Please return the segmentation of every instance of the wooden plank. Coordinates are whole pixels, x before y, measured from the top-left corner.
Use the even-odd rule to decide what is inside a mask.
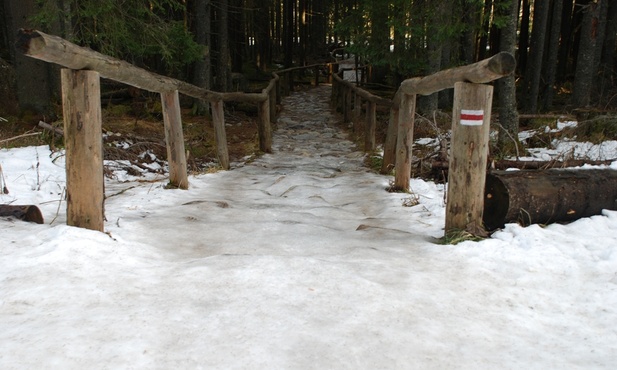
[[[166,143],[167,145],[167,158],[169,166],[169,186],[175,188],[188,189],[188,183],[187,164],[181,117],[181,111],[178,91],[161,93],[162,111],[164,122]]]
[[[487,236],[482,221],[484,202],[484,193],[489,143],[489,132],[493,87],[486,85],[457,82],[454,88],[454,98],[450,162],[449,166],[445,229],[446,235],[454,232],[465,231],[478,236]]]
[[[409,188],[411,173],[411,163],[413,156],[412,152],[414,123],[415,115],[416,95],[412,95],[402,94],[401,103],[399,109],[396,150],[395,177],[394,190],[408,192]]]
[[[217,148],[217,154],[219,162],[222,168],[229,171],[230,165],[225,126],[224,109],[224,105],[223,101],[212,101],[211,105],[213,126],[215,135],[215,140]]]
[[[68,69],[62,69],[61,73],[66,161],[67,201],[67,225],[100,231],[104,231],[104,180],[103,175],[102,120],[100,102],[100,82],[99,73],[92,71],[76,71]]]

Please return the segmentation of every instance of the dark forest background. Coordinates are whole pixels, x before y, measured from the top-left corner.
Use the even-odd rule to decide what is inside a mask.
[[[0,72],[1,91],[0,114],[15,114],[26,109],[44,114],[58,98],[58,75],[56,67],[24,57],[13,49],[15,35],[18,28],[36,28],[157,72],[179,78],[209,89],[227,91],[239,88],[231,81],[240,74],[255,77],[274,69],[329,61],[333,50],[343,48],[357,58],[359,64],[370,66],[369,82],[395,88],[405,78],[427,75],[436,71],[481,60],[502,51],[510,51],[516,55],[518,67],[508,86],[500,87],[503,104],[513,105],[521,113],[569,111],[578,108],[610,110],[617,106],[616,72],[617,2],[606,0],[462,0],[440,1],[418,0],[23,0],[3,0],[0,4]],[[426,110],[449,105],[447,94],[437,95],[422,102]],[[512,90],[516,99],[508,101],[504,91]]]

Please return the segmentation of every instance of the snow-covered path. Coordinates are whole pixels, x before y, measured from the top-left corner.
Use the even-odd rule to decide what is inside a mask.
[[[200,369],[614,369],[617,346],[617,211],[564,225],[520,227],[512,224],[483,242],[444,246],[433,243],[443,233],[443,187],[413,179],[412,188],[421,197],[419,206],[402,207],[407,195],[386,193],[389,178],[371,173],[361,166],[362,157],[332,124],[334,118],[327,108],[328,87],[288,96],[274,138],[274,152],[231,171],[190,177],[190,190],[164,190],[165,179],[154,183],[107,181],[106,234],[66,226],[63,209],[54,224],[36,225],[1,218],[0,283],[0,368],[5,369]],[[64,179],[62,159],[52,162],[45,147],[0,151],[0,159],[11,195],[0,195],[3,202],[40,204],[48,222],[55,215]]]

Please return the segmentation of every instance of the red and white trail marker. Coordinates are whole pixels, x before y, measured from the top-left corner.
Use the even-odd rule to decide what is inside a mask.
[[[461,125],[470,126],[480,126],[483,124],[484,114],[484,110],[469,110],[461,109],[460,121]]]

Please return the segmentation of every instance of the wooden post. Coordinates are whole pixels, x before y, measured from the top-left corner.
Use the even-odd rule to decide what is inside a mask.
[[[343,114],[344,116],[344,123],[350,122],[351,118],[351,107],[352,95],[353,91],[348,87],[345,88],[344,99],[344,110]]]
[[[413,156],[412,150],[413,148],[413,135],[415,115],[416,95],[402,94],[399,109],[396,150],[395,173],[395,178],[394,189],[401,191],[409,192],[409,188],[411,173],[411,163]]]
[[[386,138],[384,145],[384,151],[382,165],[380,172],[382,174],[386,174],[390,173],[393,169],[395,164],[396,152],[397,136],[399,116],[399,109],[392,107],[390,110],[390,114]]]
[[[314,86],[319,86],[319,79],[320,67],[319,65],[315,65],[314,68],[314,75],[315,77],[314,82]]]
[[[277,94],[276,88],[272,88],[269,93],[269,102],[270,118],[270,122],[275,123],[277,122],[277,114],[276,110]]]
[[[270,109],[269,98],[266,101],[259,103],[258,108],[258,126],[259,146],[261,151],[265,153],[272,153],[272,133],[270,119]]]
[[[375,140],[376,130],[376,103],[371,101],[367,101],[366,121],[365,132],[365,151],[370,152],[375,150],[376,146]]]
[[[220,165],[224,170],[229,170],[230,166],[226,135],[225,127],[224,108],[224,102],[219,100],[211,102],[212,116],[213,125],[215,136],[215,140],[217,148],[217,154]]]
[[[175,188],[188,189],[187,162],[183,134],[178,90],[161,92],[162,111],[165,129],[165,135],[167,147],[167,156],[169,168],[169,186]]]
[[[100,231],[104,231],[104,189],[102,135],[102,121],[100,101],[100,80],[99,73],[93,71],[62,69],[61,73],[66,159],[67,201],[67,225]]]
[[[360,119],[362,111],[362,99],[360,95],[356,92],[355,94],[354,101],[354,115],[356,119]]]
[[[281,79],[280,75],[279,78],[275,80],[276,99],[276,104],[281,104],[282,100],[281,80]]]
[[[445,231],[446,235],[459,231],[465,231],[478,236],[485,236],[486,232],[482,222],[484,203],[484,194],[489,138],[489,130],[491,113],[493,86],[458,82],[454,86],[454,98],[451,149],[449,165]]]

